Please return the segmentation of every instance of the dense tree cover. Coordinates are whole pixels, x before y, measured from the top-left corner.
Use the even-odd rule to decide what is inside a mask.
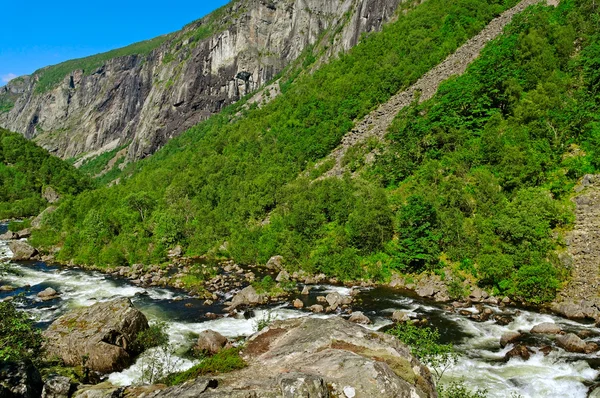
[[[283,252],[291,265],[347,278],[363,276],[360,259],[379,250],[391,239],[395,220],[383,190],[372,183],[346,180],[336,180],[313,184],[303,181],[286,188],[307,166],[326,155],[352,126],[355,119],[363,116],[398,90],[409,85],[486,25],[490,19],[517,1],[431,0],[404,14],[377,34],[369,35],[347,55],[343,55],[310,75],[301,75],[281,84],[286,92],[261,109],[252,108],[237,115],[240,107],[234,107],[197,126],[168,144],[154,156],[134,166],[133,177],[121,179],[120,185],[87,192],[67,201],[50,218],[46,229],[32,240],[42,246],[63,245],[58,259],[74,259],[77,263],[101,265],[164,261],[167,249],[177,244],[184,246],[189,254],[204,254],[229,241],[230,254],[243,261],[264,261],[271,255]],[[263,222],[271,213],[271,223]]]
[[[598,10],[593,1],[573,0],[562,2],[558,9],[539,6],[517,17],[504,36],[486,48],[481,57],[465,75],[445,83],[433,100],[406,110],[398,116],[389,136],[392,144],[386,154],[380,156],[369,176],[382,182],[399,205],[397,234],[386,254],[388,265],[405,270],[416,271],[438,267],[442,253],[445,261],[459,263],[487,286],[493,286],[497,291],[533,301],[544,301],[553,298],[563,276],[559,263],[552,253],[561,246],[552,231],[568,225],[573,215],[569,199],[576,179],[585,173],[597,171],[599,122],[598,68],[600,64],[600,43]]]
[[[0,302],[0,361],[18,361],[24,359],[30,359],[37,361],[41,359],[41,355],[43,339],[40,330],[35,328],[32,321],[25,312],[17,310],[14,304],[10,302]]]
[[[51,155],[47,151],[20,135],[0,128],[0,219],[37,215],[48,204],[42,197],[42,189],[46,186],[52,186],[59,194],[74,195],[93,186],[92,181],[67,163]]]

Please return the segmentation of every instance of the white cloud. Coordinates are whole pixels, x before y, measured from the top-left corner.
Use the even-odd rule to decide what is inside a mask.
[[[9,74],[3,75],[1,77],[3,83],[7,83],[16,78],[18,76],[12,73],[7,73]]]

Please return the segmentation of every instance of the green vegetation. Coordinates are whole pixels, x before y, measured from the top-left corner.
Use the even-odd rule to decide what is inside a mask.
[[[70,165],[55,157],[22,136],[0,128],[0,219],[25,217],[38,214],[48,204],[41,196],[43,187],[51,186],[62,195],[74,195],[92,187],[92,182]]]
[[[12,302],[0,302],[0,361],[17,361],[27,359],[38,361],[41,357],[40,353],[42,349],[42,335],[40,330],[35,328],[32,321],[25,312],[17,310],[15,306]]]
[[[1,97],[0,98],[0,114],[3,113],[8,112],[14,107],[14,103],[9,96],[3,96]]]
[[[127,145],[123,145],[112,150],[101,154],[95,157],[85,160],[79,168],[80,171],[92,177],[94,177],[98,175],[107,169],[109,162],[121,151],[127,147]],[[118,160],[113,167],[117,167],[124,160],[124,156]]]
[[[58,257],[62,260],[72,259],[81,264],[105,264],[164,261],[167,250],[180,243],[188,254],[204,254],[219,247],[227,240],[230,244],[230,255],[243,262],[265,262],[273,254],[283,254],[291,268],[302,268],[348,279],[366,276],[362,265],[369,266],[383,278],[385,272],[369,262],[392,239],[394,230],[394,215],[385,191],[376,183],[357,180],[327,180],[312,184],[306,179],[290,185],[306,167],[324,157],[352,126],[354,120],[363,116],[398,90],[409,85],[482,28],[491,19],[516,1],[434,0],[424,3],[384,28],[381,33],[370,35],[351,51],[309,75],[299,75],[289,86],[285,93],[260,109],[243,110],[241,117],[235,115],[242,108],[234,106],[171,141],[157,154],[129,168],[130,178],[122,178],[120,185],[84,193],[60,207],[45,230],[35,238],[39,244],[63,244]],[[144,199],[141,207],[133,205],[129,198],[132,194]],[[269,214],[271,222],[262,224]]]
[[[240,356],[240,346],[223,350],[211,357],[204,358],[201,362],[190,369],[189,370],[172,374],[171,374],[160,381],[169,386],[177,385],[204,375],[226,373],[246,367],[246,363]]]

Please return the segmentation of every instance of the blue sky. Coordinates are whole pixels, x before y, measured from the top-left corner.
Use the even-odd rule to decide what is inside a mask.
[[[31,1],[21,2],[7,0],[0,8],[0,86],[4,85],[10,78],[31,73],[44,66],[56,64],[69,59],[78,58],[102,52],[178,30],[186,24],[203,16],[228,2],[228,0],[204,0],[188,1],[184,0],[150,1],[131,0],[75,1]]]

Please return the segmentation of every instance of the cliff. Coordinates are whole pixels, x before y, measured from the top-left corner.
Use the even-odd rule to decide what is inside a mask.
[[[377,30],[394,15],[400,0],[345,0],[338,2],[314,0],[238,0],[175,33],[109,53],[48,67],[14,80],[0,90],[0,126],[21,133],[62,158],[85,158],[128,145],[127,156],[130,161],[150,155],[173,137],[271,81],[295,60],[323,61],[332,55],[347,50],[356,44],[363,33]]]

